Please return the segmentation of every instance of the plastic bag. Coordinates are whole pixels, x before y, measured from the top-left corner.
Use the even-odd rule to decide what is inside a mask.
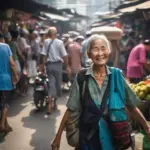
[[[150,141],[147,136],[145,132],[144,131],[140,132],[144,135],[143,142],[143,150],[150,150]]]

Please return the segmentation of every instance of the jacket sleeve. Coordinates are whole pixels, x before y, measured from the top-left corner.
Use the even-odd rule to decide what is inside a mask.
[[[125,94],[125,103],[126,105],[131,107],[135,107],[140,103],[140,99],[136,96],[136,93],[132,90],[127,82],[127,80],[126,82],[124,78],[124,88],[125,92],[124,90]]]

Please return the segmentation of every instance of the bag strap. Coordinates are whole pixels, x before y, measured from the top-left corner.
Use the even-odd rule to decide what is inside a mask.
[[[47,54],[47,60],[48,58],[51,47],[52,44],[54,40],[51,40],[50,44],[48,45]]]
[[[88,76],[86,76],[87,69],[84,69],[80,71],[77,76],[77,81],[79,86],[80,96],[80,100],[82,101],[84,96],[85,88],[85,83],[87,82],[88,78]]]
[[[106,108],[107,104],[107,102],[109,95],[110,80],[110,76],[112,75],[109,75],[108,79],[108,83],[105,91],[103,96],[102,101],[100,108],[99,117],[97,119],[96,124],[93,125],[92,129],[89,133],[87,137],[87,140],[90,140],[93,136],[97,130],[98,129],[98,125],[99,121],[102,117]]]

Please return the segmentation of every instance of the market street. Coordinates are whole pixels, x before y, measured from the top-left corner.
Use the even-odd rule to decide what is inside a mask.
[[[27,97],[14,96],[13,101],[12,99],[10,103],[9,116],[9,121],[12,126],[14,130],[14,131],[9,134],[5,136],[4,141],[1,135],[1,139],[0,150],[51,150],[51,148],[50,144],[53,139],[55,135],[55,133],[58,128],[63,115],[66,108],[65,105],[67,100],[68,92],[63,94],[65,95],[62,98],[58,100],[58,110],[52,113],[51,117],[49,119],[45,119],[44,116],[44,112],[37,112],[35,111],[35,107],[32,100],[33,100],[33,91],[31,87],[29,91]],[[64,132],[61,143],[60,150],[73,150],[73,148],[69,147],[66,140],[65,133],[66,132]],[[141,148],[142,144],[141,139],[142,135],[136,135],[136,150],[142,150]]]
[[[0,150],[50,150],[50,143],[53,139],[53,138],[58,127],[62,117],[65,110],[65,107],[67,94],[64,95],[59,101],[59,107],[58,105],[59,110],[53,113],[49,119],[45,119],[44,116],[44,112],[37,112],[35,111],[35,107],[32,100],[32,95],[33,93],[32,88],[28,93],[28,97],[16,97],[16,99],[12,100],[11,100],[9,112],[9,121],[14,131],[9,134],[5,137],[4,141],[1,141],[0,148]],[[61,147],[60,150],[73,150],[67,144],[65,136],[65,132],[62,139]]]
[[[44,116],[44,112],[37,112],[35,111],[35,107],[32,100],[33,91],[30,89],[27,97],[23,97],[15,96],[16,99],[11,100],[10,105],[9,117],[9,121],[12,126],[14,130],[14,131],[9,134],[5,136],[4,140],[2,140],[2,135],[1,138],[0,150],[51,150],[50,143],[55,135],[55,133],[59,126],[62,117],[66,108],[65,106],[67,99],[68,93],[65,93],[63,97],[62,98],[58,100],[58,109],[60,110],[53,112],[53,113],[49,119],[45,119]],[[65,132],[64,132],[61,143],[60,150],[73,150],[73,148],[69,147],[67,144],[66,138],[65,136]],[[136,135],[136,140],[140,144],[136,144],[136,150],[143,150],[140,148],[141,144],[141,135]]]

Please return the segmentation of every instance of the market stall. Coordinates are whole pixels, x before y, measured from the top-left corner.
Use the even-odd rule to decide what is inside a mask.
[[[132,89],[136,94],[141,101],[139,106],[138,106],[142,113],[143,113],[147,120],[150,120],[150,80],[149,76],[146,80],[142,81],[137,84],[130,84],[130,86]]]

